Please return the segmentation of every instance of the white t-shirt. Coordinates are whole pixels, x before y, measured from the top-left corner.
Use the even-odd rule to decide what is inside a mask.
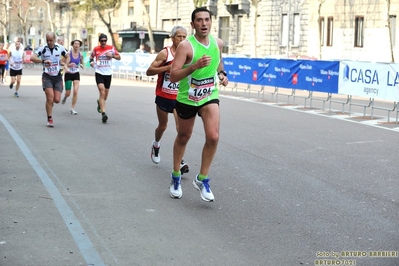
[[[11,56],[10,59],[10,68],[14,70],[21,70],[23,66],[23,56],[24,52],[22,48],[20,47],[18,50],[14,48],[15,49],[10,49]]]

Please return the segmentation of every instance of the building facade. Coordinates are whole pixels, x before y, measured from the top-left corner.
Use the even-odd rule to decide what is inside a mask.
[[[398,61],[399,53],[397,42],[398,29],[396,19],[399,12],[399,1],[387,0],[239,0],[208,0],[204,6],[211,10],[213,23],[211,33],[224,41],[223,53],[256,57],[294,58],[309,57],[326,60],[353,60],[387,62]],[[65,36],[66,44],[73,39],[84,39],[84,50],[91,50],[97,43],[97,37],[100,32],[109,35],[108,29],[94,9],[83,10],[78,6],[85,1],[69,0],[44,0],[40,1],[20,0],[29,8],[34,3],[34,9],[30,11],[26,23],[30,29],[27,41],[37,45],[43,44],[45,32],[53,30]],[[108,19],[108,12],[111,19],[110,24],[119,48],[123,47],[118,31],[133,29],[134,26],[159,30],[170,32],[173,26],[178,24],[187,27],[189,34],[193,33],[190,25],[191,13],[194,8],[194,1],[170,0],[121,0],[120,7],[102,11],[104,18]],[[11,23],[11,36],[24,34],[23,28],[19,26],[14,12]],[[166,40],[164,46],[171,42]]]

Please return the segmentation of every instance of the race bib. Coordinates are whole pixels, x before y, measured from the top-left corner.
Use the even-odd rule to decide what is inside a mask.
[[[15,69],[19,69],[22,68],[22,61],[14,61],[13,66]]]
[[[45,64],[44,72],[51,76],[57,76],[59,72],[59,62],[57,61],[53,61],[51,65],[50,66],[46,65]]]
[[[77,73],[79,70],[78,66],[76,66],[76,63],[73,67],[69,67],[69,70],[67,70],[71,73]]]
[[[97,67],[101,68],[102,67],[110,67],[111,65],[112,60],[106,56],[102,56],[98,58]]]
[[[211,78],[207,78],[199,80],[197,79],[191,78],[191,81],[190,88],[188,92],[188,99],[192,101],[198,102],[205,98],[206,98],[211,95],[212,91],[215,90],[215,80],[212,76]]]
[[[179,82],[170,82],[170,73],[165,73],[165,74],[162,86],[162,91],[168,94],[170,94],[177,95],[179,87]]]

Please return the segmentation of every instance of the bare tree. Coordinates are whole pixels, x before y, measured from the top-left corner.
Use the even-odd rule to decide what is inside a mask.
[[[7,27],[9,24],[9,4],[7,0],[3,0],[0,4],[0,24],[2,25],[3,31],[3,42],[5,42],[7,38],[7,35],[11,35],[10,34],[8,31]]]
[[[48,18],[50,26],[50,29],[53,33],[54,31],[54,25],[52,19],[51,9],[50,0],[41,0],[45,3],[46,3],[47,8]]]
[[[117,47],[117,41],[114,35],[114,32],[111,26],[112,21],[112,17],[111,15],[114,10],[119,8],[121,4],[121,0],[87,0],[85,1],[80,3],[76,5],[74,5],[74,9],[79,10],[96,10],[100,19],[104,24],[107,28],[110,35],[111,35],[112,45],[116,47]]]
[[[145,4],[144,1],[145,0],[143,0],[141,1],[144,15],[146,17],[148,26],[148,33],[150,44],[150,52],[153,53],[154,53],[155,49],[155,43],[153,35],[153,31],[152,30],[150,17]]]
[[[24,38],[25,44],[27,44],[27,21],[31,12],[35,7],[36,0],[30,1],[29,1],[28,5],[29,6],[23,5],[22,0],[14,0],[13,3],[13,4],[17,11],[17,16],[19,19],[21,26]],[[24,6],[25,6],[25,10],[24,11]]]

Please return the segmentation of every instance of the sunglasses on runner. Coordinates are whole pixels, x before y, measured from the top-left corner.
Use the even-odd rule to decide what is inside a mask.
[[[106,38],[105,40],[103,39],[104,40],[100,40],[100,42],[107,42]]]

